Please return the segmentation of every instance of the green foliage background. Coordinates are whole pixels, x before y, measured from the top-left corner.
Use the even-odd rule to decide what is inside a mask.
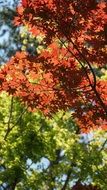
[[[0,188],[5,187],[14,189],[14,184],[16,190],[22,190],[26,189],[39,190],[57,189],[58,190],[62,188],[66,180],[68,173],[70,173],[70,177],[69,182],[67,186],[67,190],[71,189],[73,183],[79,180],[85,183],[92,183],[101,187],[101,189],[106,190],[107,178],[106,180],[107,170],[107,149],[106,143],[107,135],[106,131],[98,130],[92,133],[93,137],[88,139],[88,135],[85,141],[84,136],[76,133],[77,127],[73,120],[70,112],[66,112],[60,111],[51,118],[46,117],[39,111],[34,113],[28,112],[26,108],[16,99],[11,97],[3,91],[0,96],[0,163],[1,164],[0,171]]]

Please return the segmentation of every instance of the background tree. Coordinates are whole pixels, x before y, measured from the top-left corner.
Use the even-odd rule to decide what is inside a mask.
[[[12,1],[9,0],[5,1],[0,1],[0,16],[1,20],[0,21],[0,64],[3,64],[7,62],[16,52],[16,51],[25,50],[32,54],[33,54],[34,50],[35,52],[38,45],[38,43],[35,37],[31,38],[33,37],[31,36],[26,28],[27,27],[18,27],[13,24],[13,20],[16,15],[17,15],[16,8],[20,2],[21,1],[10,0]]]
[[[9,1],[0,1],[0,64],[2,64],[6,62],[11,56],[15,54],[16,50],[19,50],[21,45],[20,37],[19,32],[19,27],[15,27],[12,22],[14,17],[15,15],[16,17],[16,8],[18,4],[19,1],[14,1],[16,0],[11,1],[7,0]]]
[[[32,113],[33,112],[28,112],[26,108],[21,105],[18,99],[14,98],[3,91],[0,96],[0,164],[0,189],[7,190],[24,190],[30,189],[34,190],[38,189],[43,190],[51,190],[56,188],[58,190],[71,190],[73,185],[76,183],[76,186],[73,187],[73,190],[77,188],[84,189],[94,189],[94,186],[101,189],[106,190],[106,186],[107,182],[106,178],[107,158],[106,144],[107,140],[107,134],[105,131],[99,130],[94,131],[92,134],[86,136],[84,135],[76,134],[76,130],[77,126],[74,122],[70,112],[59,111],[51,118],[45,117],[40,111]],[[83,185],[78,183],[79,180]],[[94,185],[87,185],[91,183]]]

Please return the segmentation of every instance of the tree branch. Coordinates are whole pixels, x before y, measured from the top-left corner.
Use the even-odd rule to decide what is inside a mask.
[[[61,189],[62,190],[66,190],[68,183],[69,182],[72,171],[72,169],[69,169],[67,175],[67,177],[63,186]]]
[[[13,95],[11,98],[11,103],[9,112],[9,116],[7,129],[4,139],[5,141],[7,137],[9,132],[10,132],[10,125],[12,116],[13,108]]]
[[[100,152],[103,150],[107,142],[107,138],[102,145],[101,149],[100,147]]]
[[[85,64],[86,62],[89,67],[94,79],[94,84],[92,84],[86,68],[77,57],[65,44],[64,42],[64,45],[67,49],[69,53],[70,52],[72,54],[82,67],[84,71],[89,82],[89,84],[91,88],[95,94],[99,102],[99,103],[103,109],[106,115],[107,115],[107,108],[100,96],[100,95],[96,89],[96,78],[95,74],[91,65],[85,57],[80,51],[77,47],[71,39],[70,41],[74,46],[74,47],[78,52],[83,59],[84,57]],[[62,41],[61,41],[60,39],[61,43],[63,43]]]
[[[21,113],[15,123],[11,128],[9,128],[4,138],[4,140],[7,140],[7,137],[8,135],[17,124],[22,116],[27,110],[27,106]]]
[[[49,169],[49,174],[50,178],[49,187],[50,190],[54,190],[55,188],[55,182],[56,176],[53,175],[53,170],[54,166],[58,165],[61,160],[62,160],[64,156],[61,156],[61,149],[57,149],[59,150],[56,150],[56,159],[51,161],[50,160],[50,164],[48,168],[46,169]],[[52,184],[52,182],[53,182],[53,183]]]

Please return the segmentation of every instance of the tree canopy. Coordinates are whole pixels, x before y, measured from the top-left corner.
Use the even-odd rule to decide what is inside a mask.
[[[107,140],[107,132],[100,129],[95,131],[91,134],[86,136],[82,134],[76,134],[77,127],[73,120],[70,112],[59,111],[58,113],[54,114],[52,118],[46,117],[39,111],[34,113],[28,112],[26,108],[20,104],[20,102],[16,99],[4,92],[0,96],[0,163],[1,163],[0,170],[0,188],[6,190],[25,190],[29,189],[36,190],[50,190],[54,189],[61,190],[71,190],[71,188],[76,182],[76,186],[73,187],[73,190],[80,187],[80,189],[90,187],[89,190],[91,190],[91,186],[87,184],[93,184],[92,189],[96,186],[104,190],[106,190],[107,178],[106,180],[107,164],[107,148],[106,144]],[[85,185],[79,184],[81,182]]]
[[[15,27],[20,27],[20,37],[19,42],[21,47],[11,59],[5,64],[1,66],[0,71],[0,136],[1,145],[0,160],[1,164],[0,171],[0,185],[1,190],[69,190],[107,190],[107,182],[106,178],[107,174],[107,98],[107,42],[107,2],[103,0],[98,1],[94,0],[79,1],[75,0],[22,0],[17,7],[14,18],[12,22]]]
[[[74,109],[74,116],[80,126],[83,130],[87,130],[91,128],[96,128],[100,127],[105,128],[107,124],[106,120],[107,112],[107,93],[107,83],[105,79],[97,76],[96,71],[106,66],[106,26],[107,16],[106,11],[107,7],[107,3],[103,1],[96,2],[95,0],[79,1],[74,1],[60,0],[59,2],[54,0],[50,1],[31,1],[27,0],[22,2],[22,4],[17,8],[18,16],[15,17],[14,22],[17,25],[21,24],[26,26],[31,33],[35,36],[41,35],[43,47],[37,55],[32,55],[21,52],[17,52],[16,56],[10,60],[10,61],[1,71],[1,90],[5,90],[14,95],[19,97],[32,109],[39,108],[47,114],[54,112],[59,109]]]

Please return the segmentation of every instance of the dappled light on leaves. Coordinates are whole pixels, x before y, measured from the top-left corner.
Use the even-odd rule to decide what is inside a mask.
[[[77,127],[70,112],[60,111],[55,114],[53,114],[51,118],[45,116],[39,111],[33,112],[29,112],[25,106],[21,105],[17,98],[11,96],[4,92],[0,94],[0,159],[0,188],[3,187],[21,190],[25,188],[28,188],[32,190],[38,189],[43,190],[54,188],[63,190],[67,189],[71,190],[71,189],[75,190],[79,188],[81,190],[106,190],[107,178],[106,180],[107,157],[107,143],[107,132],[103,130],[95,130],[91,133],[86,136],[85,135],[77,134]],[[78,182],[80,178],[80,182]]]
[[[95,68],[101,69],[101,68],[105,67],[107,54],[106,53],[107,45],[106,41],[107,9],[107,5],[106,1],[102,1],[96,2],[95,0],[79,1],[74,1],[62,0],[58,1],[54,0],[45,0],[41,1],[33,0],[22,0],[22,2],[17,9],[17,15],[14,20],[14,25],[24,25],[35,37],[41,35],[43,36],[40,48],[33,54],[21,52],[17,52],[15,56],[8,62],[0,72],[1,84],[0,88],[15,96],[18,97],[28,106],[29,110],[33,110],[38,109],[42,110],[45,114],[50,115],[54,112],[60,109],[65,109],[73,111],[74,117],[81,129],[85,132],[91,129],[94,129],[99,127],[106,128],[107,122],[106,123],[107,111],[107,83],[105,79],[98,77]]]
[[[34,190],[107,190],[107,65],[107,1],[101,0],[98,1],[94,0],[36,0],[22,0],[16,10],[17,14],[12,23],[20,28],[20,32],[21,46],[19,51],[5,64],[0,67],[0,165],[0,189],[7,190],[25,190],[29,189]]]

